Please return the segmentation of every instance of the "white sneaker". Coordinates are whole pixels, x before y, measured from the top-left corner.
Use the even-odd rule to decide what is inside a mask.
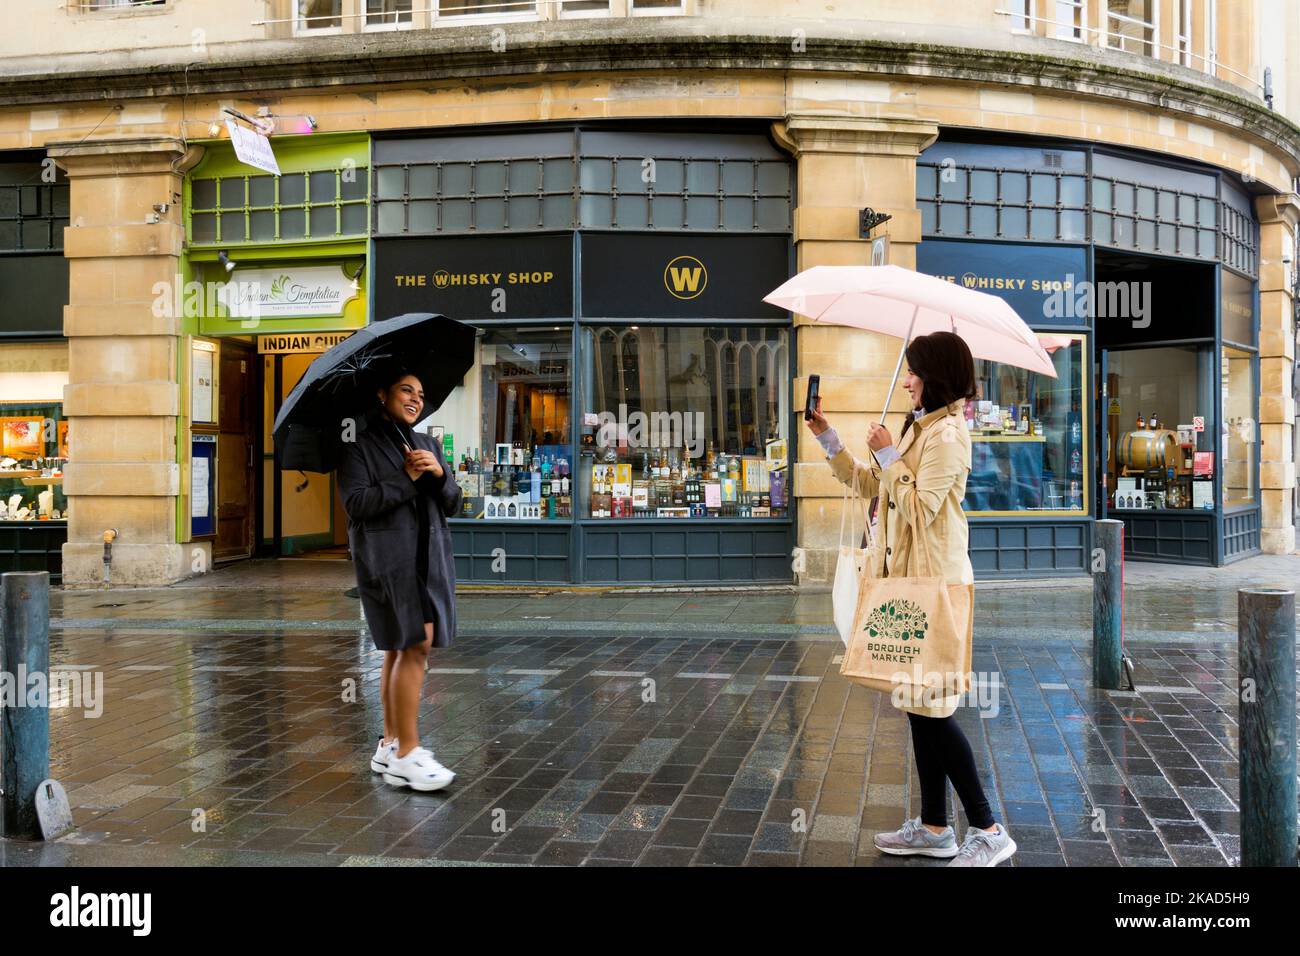
[[[397,737],[385,745],[381,736],[375,753],[370,762],[370,766],[373,772],[382,773],[386,770],[397,747]]]
[[[395,748],[392,750],[387,768],[383,771],[383,778],[386,783],[398,786],[406,786],[418,791],[435,791],[446,787],[454,780],[455,774],[435,760],[433,754],[425,748],[415,747],[404,757],[399,757]]]

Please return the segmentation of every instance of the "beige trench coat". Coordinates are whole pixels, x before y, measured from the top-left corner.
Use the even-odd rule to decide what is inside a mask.
[[[963,414],[964,404],[958,401],[916,419],[896,447],[901,457],[883,471],[874,457],[866,464],[844,449],[829,460],[836,479],[855,488],[866,499],[879,496],[877,533],[868,555],[869,566],[876,577],[915,577],[925,570],[924,560],[914,553],[909,523],[914,512],[927,531],[936,572],[950,585],[973,585],[973,572],[968,553],[968,524],[962,505],[971,464],[971,443]],[[954,694],[936,706],[901,706],[906,712],[942,718],[953,714],[961,698]],[[973,629],[973,600],[966,624],[968,636]]]

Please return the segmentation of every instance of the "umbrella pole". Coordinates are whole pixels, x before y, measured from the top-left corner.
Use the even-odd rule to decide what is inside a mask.
[[[908,331],[901,348],[889,390],[886,397],[882,411],[880,422],[883,426],[892,395],[896,387],[905,355],[906,348],[911,339],[919,309],[919,305],[914,308],[913,316],[909,324]]]

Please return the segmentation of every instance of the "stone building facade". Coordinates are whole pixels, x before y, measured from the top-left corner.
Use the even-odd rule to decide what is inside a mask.
[[[211,567],[213,545],[191,529],[194,427],[191,354],[199,326],[156,308],[157,288],[211,265],[192,258],[187,178],[222,143],[226,107],[274,119],[273,148],[300,136],[468,133],[594,124],[708,133],[715,128],[758,130],[789,156],[793,177],[789,229],[793,269],[868,262],[871,248],[858,227],[864,207],[891,217],[872,236],[888,236],[888,261],[913,268],[926,241],[947,236],[927,218],[926,170],[950,168],[972,178],[981,160],[943,154],[944,143],[1089,152],[1217,177],[1248,200],[1255,230],[1240,277],[1255,285],[1255,341],[1246,343],[1257,410],[1257,467],[1246,481],[1257,550],[1282,554],[1296,548],[1295,260],[1300,164],[1300,14],[1288,3],[1246,0],[1154,4],[915,0],[831,6],[806,0],[734,0],[523,2],[481,13],[474,0],[380,4],[369,18],[361,1],[168,0],[147,5],[34,0],[24,5],[36,28],[0,41],[0,152],[52,158],[67,184],[66,386],[62,402],[73,447],[64,476],[68,538],[61,548],[63,583],[90,586],[103,581],[103,532],[115,528],[111,581],[123,585],[165,584]],[[850,447],[863,454],[867,426],[885,402],[899,343],[868,333],[810,324],[794,315],[790,405],[799,408],[810,372],[820,374],[824,405]],[[842,493],[811,436],[789,415],[793,505],[790,562],[799,581],[825,581],[833,569]],[[1096,331],[1075,329],[1082,349],[1078,413],[1089,430],[1099,348]],[[1078,496],[1081,522],[1097,516],[1098,478],[1106,447],[1094,436]],[[994,507],[990,525],[1011,550],[1017,529],[1038,527]],[[1220,500],[1218,540],[1228,541],[1233,510]],[[1222,267],[1226,239],[1197,266]],[[894,394],[888,424],[901,424],[904,397]],[[1094,257],[1121,269],[1112,244]],[[1103,247],[1088,225],[1079,247]],[[1061,549],[1087,551],[1085,536]],[[1031,541],[1025,571],[1037,568]]]

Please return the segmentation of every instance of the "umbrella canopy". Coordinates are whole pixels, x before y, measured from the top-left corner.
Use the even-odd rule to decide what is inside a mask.
[[[915,337],[938,331],[953,331],[965,341],[974,357],[1024,368],[1054,378],[1058,374],[1035,334],[1003,299],[897,266],[815,266],[798,274],[764,297],[764,301],[822,323],[855,327],[904,339],[905,344]]]
[[[282,468],[324,473],[334,470],[340,457],[345,418],[357,421],[376,404],[377,374],[397,364],[407,369],[421,381],[425,399],[420,421],[429,416],[443,403],[474,363],[475,328],[438,314],[410,313],[368,325],[315,359],[281,406],[272,430],[277,458]]]

